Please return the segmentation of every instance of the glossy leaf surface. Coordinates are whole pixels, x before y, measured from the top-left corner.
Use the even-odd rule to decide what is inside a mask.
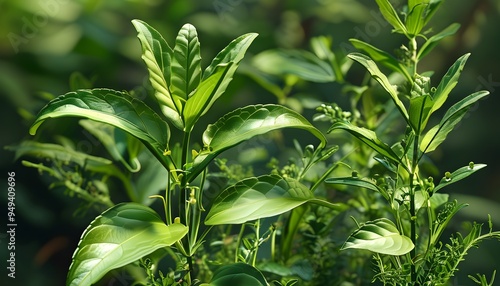
[[[78,247],[73,255],[73,260],[68,273],[67,285],[90,285],[96,282],[111,270],[131,263],[161,248],[169,246],[182,238],[187,232],[187,227],[180,224],[165,225],[157,213],[148,207],[134,203],[123,203],[110,208],[95,219],[84,232],[80,240]]]
[[[212,286],[229,286],[244,285],[261,286],[265,286],[269,285],[266,281],[262,273],[258,270],[250,265],[243,263],[237,263],[235,264],[225,265],[221,267],[214,272],[213,276],[209,285]]]
[[[443,177],[439,183],[434,189],[433,192],[436,192],[445,187],[456,182],[466,178],[482,168],[486,167],[486,165],[484,164],[471,164],[474,166],[466,166],[461,168],[457,170],[452,173],[451,174],[449,178]]]

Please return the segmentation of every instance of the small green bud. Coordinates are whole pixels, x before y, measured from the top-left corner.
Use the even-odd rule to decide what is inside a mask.
[[[469,167],[471,170],[474,169],[474,162],[470,161],[472,162],[469,162]]]
[[[355,170],[353,170],[351,174],[351,175],[353,178],[357,178],[358,176],[358,172]]]
[[[447,171],[446,173],[445,171],[445,178],[447,181],[451,180],[451,173]]]

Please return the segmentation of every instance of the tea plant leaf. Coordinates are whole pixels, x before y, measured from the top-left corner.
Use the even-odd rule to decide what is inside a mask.
[[[477,164],[471,163],[469,166],[465,166],[455,171],[447,178],[448,177],[443,177],[438,185],[434,188],[433,193],[434,193],[447,186],[463,179],[471,175],[477,171],[487,166],[486,164]]]
[[[417,57],[419,60],[426,56],[433,48],[444,38],[448,36],[454,35],[458,30],[460,28],[460,24],[454,23],[449,26],[439,33],[429,38],[422,46],[418,52]]]
[[[334,72],[330,64],[321,60],[315,55],[307,51],[297,50],[268,50],[256,55],[253,59],[253,65],[262,71],[277,76],[294,75],[304,80],[314,82],[331,82],[335,80]]]
[[[77,248],[73,256],[67,279],[67,285],[76,285],[81,286],[90,285],[96,282],[112,269],[118,268],[133,262],[161,248],[169,246],[184,237],[188,230],[186,226],[179,224],[165,225],[157,213],[148,207],[134,203],[123,203],[112,207],[96,218],[83,233]]]
[[[393,150],[379,139],[374,131],[365,128],[359,127],[347,122],[342,122],[340,121],[332,125],[332,126],[328,131],[328,133],[338,129],[342,129],[347,131],[371,148],[381,155],[394,162],[400,162],[399,158]]]
[[[236,264],[225,265],[221,267],[214,272],[209,286],[227,286],[244,285],[265,286],[269,285],[260,271],[250,265],[243,263],[234,263]]]
[[[273,175],[266,175],[260,177],[245,179],[223,190],[214,201],[212,207],[206,217],[205,224],[209,225],[230,224],[239,224],[256,219],[275,216],[281,214],[297,207],[307,202],[311,202],[334,207],[335,205],[314,198],[313,193],[305,186],[293,179],[289,178],[283,178]]]
[[[203,140],[204,148],[194,160],[192,168],[190,169],[189,178],[193,178],[199,174],[208,164],[212,160],[219,154],[224,151],[255,136],[261,135],[274,130],[285,128],[296,128],[303,129],[308,131],[321,140],[320,149],[326,145],[326,140],[325,136],[302,116],[298,113],[285,107],[277,105],[253,105],[237,109],[223,116],[215,123],[209,125],[203,134]]]
[[[149,79],[155,91],[155,97],[160,107],[163,114],[171,121],[173,125],[180,129],[183,129],[183,123],[180,110],[174,103],[169,89],[171,73],[170,69],[173,51],[166,41],[163,38],[160,33],[143,21],[137,20],[133,20],[132,23],[138,32],[137,36],[141,44],[142,50],[142,58],[149,72]]]
[[[392,255],[403,255],[411,251],[415,247],[410,238],[400,234],[393,222],[385,218],[381,218],[376,220],[368,222],[360,227],[359,229],[352,233],[344,244],[341,249],[347,249],[351,248],[368,250],[376,253]]]
[[[400,112],[404,117],[407,122],[408,120],[408,114],[405,107],[402,102],[398,97],[397,89],[391,84],[386,76],[381,72],[376,64],[372,59],[365,55],[358,53],[350,53],[348,57],[364,66],[375,80],[389,93],[393,101]]]
[[[468,96],[452,106],[445,114],[440,123],[429,130],[422,139],[420,146],[420,150],[424,153],[428,153],[435,150],[446,138],[447,136],[461,120],[474,103],[488,95],[490,93],[487,91],[479,91]]]
[[[376,2],[383,16],[386,20],[388,22],[393,26],[396,32],[400,33],[407,34],[407,30],[405,26],[402,22],[393,6],[391,4],[389,0],[376,0]]]
[[[30,129],[30,134],[34,135],[39,127],[45,120],[50,118],[71,117],[82,117],[111,125],[124,131],[141,140],[165,167],[172,167],[169,158],[162,154],[167,149],[170,135],[170,130],[168,126],[155,112],[142,102],[138,100],[130,98],[126,93],[108,89],[93,89],[91,90],[81,90],[67,93],[49,102],[39,113],[35,121]]]
[[[447,99],[449,94],[457,84],[460,75],[470,54],[468,53],[459,58],[449,69],[442,79],[437,88],[433,96],[434,104],[433,109],[432,107],[431,113],[437,110],[444,104]]]
[[[394,71],[402,74],[410,81],[413,79],[407,70],[401,62],[388,53],[369,44],[360,40],[356,39],[350,39],[351,44],[357,49],[362,51],[368,54],[370,58],[388,68]]]
[[[179,31],[176,39],[176,43],[174,48],[171,66],[171,84],[170,89],[174,103],[176,104],[177,110],[183,110],[185,102],[192,93],[198,86],[201,80],[201,64],[200,45],[195,27],[190,24],[185,24]]]

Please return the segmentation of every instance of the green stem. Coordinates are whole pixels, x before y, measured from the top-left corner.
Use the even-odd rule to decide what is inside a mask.
[[[236,244],[235,257],[235,263],[239,262],[238,261],[239,250],[240,248],[244,233],[245,228],[245,224],[242,224],[240,230],[237,240]]]
[[[418,166],[418,149],[419,135],[417,134],[413,143],[412,165],[411,169],[412,171],[410,175],[410,215],[411,231],[410,233],[413,244],[416,245],[417,232],[416,227],[416,220],[415,195],[415,187],[414,182],[417,174],[416,173],[418,169],[417,164]],[[411,261],[411,281],[414,282],[416,281],[416,267],[413,261]],[[414,247],[410,253],[412,260],[416,258],[416,247]]]
[[[253,248],[252,264],[251,264],[254,268],[256,265],[256,263],[258,251],[260,243],[260,219],[258,219],[255,224],[255,229],[256,227],[255,234],[255,239],[253,247],[254,249]]]

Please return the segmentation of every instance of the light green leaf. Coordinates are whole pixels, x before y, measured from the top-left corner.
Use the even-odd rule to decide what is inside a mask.
[[[403,74],[407,80],[412,81],[412,77],[404,66],[400,61],[388,53],[369,44],[360,40],[356,39],[350,39],[351,44],[357,49],[362,51],[368,54],[370,58],[388,68],[396,72]]]
[[[375,80],[389,93],[393,101],[400,112],[404,117],[407,122],[408,120],[408,114],[405,107],[402,102],[398,97],[398,93],[397,92],[396,87],[391,84],[386,76],[381,72],[376,64],[372,59],[365,55],[358,53],[350,53],[348,57],[364,66]]]
[[[209,285],[212,286],[231,286],[242,285],[263,286],[267,286],[269,285],[260,271],[250,265],[243,263],[234,263],[236,264],[225,265],[221,267],[214,272],[213,276]]]
[[[434,188],[433,192],[436,192],[445,187],[456,182],[466,178],[467,177],[479,170],[487,166],[486,164],[471,164],[470,166],[466,166],[459,169],[453,172],[449,178],[443,177],[438,185]]]
[[[406,28],[404,24],[402,22],[393,6],[391,4],[389,0],[376,0],[376,2],[383,16],[394,28],[396,32],[400,33],[407,34]]]
[[[67,279],[67,285],[83,286],[93,284],[98,281],[108,272],[133,262],[161,248],[167,247],[182,239],[188,230],[186,226],[179,224],[165,225],[157,213],[148,207],[134,203],[122,203],[111,208],[104,212],[93,221],[84,232],[73,256]]]
[[[178,110],[183,110],[185,102],[192,93],[198,86],[201,80],[201,64],[200,45],[195,27],[190,24],[185,24],[179,31],[176,40],[176,44],[174,48],[171,66],[171,83],[170,90],[175,104]]]
[[[446,138],[447,136],[461,120],[465,115],[472,105],[482,98],[486,97],[490,93],[487,91],[480,91],[466,97],[451,107],[445,114],[440,123],[429,130],[422,139],[420,146],[420,150],[425,153],[428,153],[435,150]]]
[[[162,112],[177,128],[182,129],[183,127],[183,123],[180,116],[181,112],[174,103],[172,96],[169,90],[171,71],[170,73],[171,59],[173,51],[163,38],[160,33],[143,21],[137,20],[133,20],[132,23],[135,27],[138,33],[138,38],[140,41],[142,49],[142,58],[149,72],[149,79],[155,91],[155,97],[160,107]]]
[[[400,234],[393,222],[385,218],[381,218],[376,220],[368,222],[363,225],[352,234],[349,237],[342,247],[341,249],[347,249],[351,248],[368,250],[377,253],[391,255],[403,255],[411,251],[415,247],[410,238]]]
[[[252,105],[243,108],[237,109],[225,115],[215,123],[209,125],[203,134],[203,140],[204,148],[194,160],[192,169],[190,169],[189,178],[193,178],[199,174],[217,155],[226,150],[255,136],[261,135],[274,130],[285,128],[296,128],[303,129],[308,131],[321,140],[319,149],[326,145],[326,139],[323,133],[318,130],[301,115],[294,111],[285,107],[277,105]]]
[[[373,182],[372,181],[356,177],[343,177],[341,178],[329,178],[325,180],[325,183],[330,184],[336,184],[353,186],[357,187],[364,188],[378,192],[381,192],[380,188]]]
[[[321,60],[315,55],[309,52],[301,50],[267,50],[255,56],[252,61],[253,65],[262,71],[274,75],[279,76],[294,75],[304,80],[314,82],[331,82],[335,80],[334,72],[330,64]]]
[[[30,129],[30,134],[34,135],[41,124],[48,118],[73,117],[81,117],[94,120],[98,122],[106,123],[120,129],[141,140],[163,165],[175,169],[171,164],[169,157],[164,156],[163,153],[168,147],[170,132],[168,125],[151,109],[140,101],[129,97],[126,93],[116,91],[108,89],[93,89],[91,90],[81,90],[60,96],[48,103],[39,113],[34,123]]]
[[[434,102],[435,102],[431,112],[432,113],[440,108],[444,104],[448,97],[450,93],[457,84],[461,73],[470,54],[466,54],[459,58],[450,68],[444,76],[438,86],[433,96]]]
[[[425,18],[427,10],[429,4],[429,0],[421,0],[419,1],[409,1],[408,8],[409,6],[409,12],[406,19],[406,27],[408,31],[408,36],[414,36],[418,35],[421,31],[425,24]]]
[[[434,104],[432,98],[429,94],[425,94],[425,95],[414,97],[410,99],[410,103],[409,114],[410,124],[417,134],[420,134],[427,124],[429,118],[431,114],[431,110]]]
[[[454,23],[449,26],[439,33],[429,38],[422,46],[418,52],[417,57],[420,60],[430,52],[442,39],[448,36],[454,35],[458,30],[460,28],[460,24]]]
[[[327,202],[315,199],[313,193],[306,187],[294,179],[288,178],[283,178],[273,175],[266,175],[260,177],[245,179],[222,191],[214,201],[205,221],[206,225],[233,224],[240,224],[249,221],[262,218],[275,216],[281,214],[297,207],[307,202],[311,202],[320,204],[331,207],[336,206]]]
[[[328,134],[334,130],[342,129],[347,131],[371,148],[381,155],[392,161],[396,163],[400,162],[399,158],[396,154],[388,145],[384,143],[379,139],[374,131],[365,128],[359,127],[347,122],[340,122],[340,121],[332,125],[332,126],[328,131]]]

